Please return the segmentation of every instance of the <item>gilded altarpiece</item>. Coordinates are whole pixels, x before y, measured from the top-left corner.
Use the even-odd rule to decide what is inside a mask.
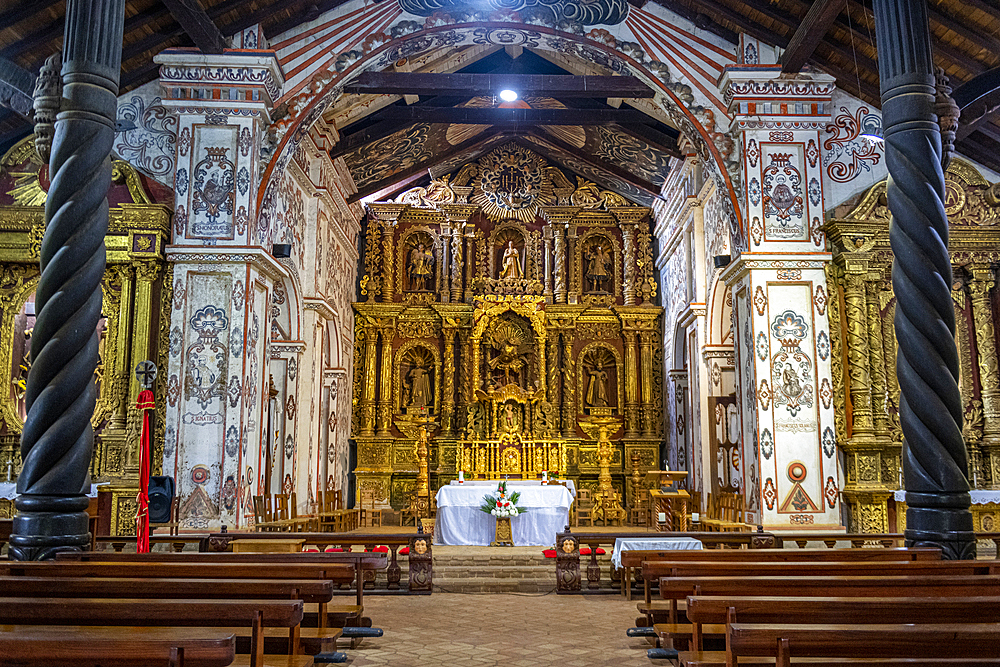
[[[357,448],[357,489],[373,491],[378,505],[398,509],[412,505],[425,473],[431,495],[463,471],[468,478],[539,478],[543,469],[576,478],[578,486],[597,490],[601,463],[593,423],[613,423],[610,469],[613,491],[605,494],[620,505],[635,451],[641,472],[659,466],[662,380],[662,313],[656,293],[649,211],[578,177],[571,177],[525,147],[508,143],[424,187],[412,189],[392,201],[369,204],[364,235],[364,264],[356,310],[352,429]],[[422,424],[432,433],[423,474],[416,432]]]
[[[100,324],[100,360],[96,373],[98,400],[92,420],[96,434],[91,474],[95,482],[111,482],[105,487],[111,507],[111,534],[134,534],[135,496],[138,483],[137,448],[140,424],[134,404],[141,388],[132,370],[139,361],[151,359],[163,370],[169,345],[169,306],[172,298],[171,271],[165,271],[164,249],[169,239],[171,209],[157,201],[171,200],[170,193],[141,175],[126,163],[115,160],[109,193],[110,219],[106,240],[107,262],[103,283],[104,302]],[[44,207],[48,185],[48,169],[37,157],[32,137],[17,143],[0,161],[0,388],[0,481],[16,482],[21,462],[18,450],[26,409],[23,398],[31,362],[29,351],[35,314],[34,295],[39,276],[39,256],[44,228]],[[153,474],[158,474],[162,459],[166,374],[159,373],[154,388],[158,403],[153,436]],[[12,501],[0,499],[0,517],[12,515]]]
[[[850,531],[872,533],[905,529],[905,504],[894,501],[894,492],[902,487],[900,464],[902,437],[898,417],[899,391],[895,363],[897,345],[893,325],[895,302],[891,281],[893,255],[889,245],[889,217],[884,181],[873,186],[853,209],[834,218],[826,224],[834,255],[829,274],[832,349],[837,439],[846,455],[844,498],[850,509]],[[963,432],[968,450],[970,483],[976,489],[1000,489],[1000,377],[997,354],[997,317],[1000,298],[995,287],[996,270],[1000,262],[1000,186],[988,182],[972,165],[955,157],[946,171],[946,209],[949,219],[949,246],[954,276],[952,290],[960,368],[959,384],[964,404]],[[993,531],[1000,516],[1000,506],[994,503],[972,505],[976,531]]]

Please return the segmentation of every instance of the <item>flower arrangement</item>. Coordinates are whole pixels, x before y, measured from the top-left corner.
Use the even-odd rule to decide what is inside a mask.
[[[527,511],[516,506],[521,493],[516,491],[508,495],[507,484],[505,480],[499,484],[496,495],[487,494],[484,499],[480,509],[484,512],[499,518],[515,517]]]

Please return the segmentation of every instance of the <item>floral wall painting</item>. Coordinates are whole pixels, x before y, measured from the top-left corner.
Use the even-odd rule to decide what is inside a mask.
[[[400,9],[410,14],[427,17],[439,12],[458,17],[498,11],[517,12],[525,22],[531,22],[533,18],[555,24],[565,21],[572,21],[586,26],[595,25],[616,25],[624,21],[628,14],[628,3],[624,0],[599,0],[591,1],[569,0],[487,0],[483,2],[472,2],[468,0],[398,0]]]
[[[135,127],[115,134],[113,153],[147,175],[165,185],[170,185],[174,178],[175,164],[175,148],[178,120],[176,115],[170,113],[161,103],[159,83],[154,81],[124,95],[119,99],[117,115],[118,121],[131,123]]]
[[[236,168],[233,161],[238,150],[237,145],[239,128],[235,126],[195,126],[195,154],[198,160],[193,168],[190,180],[192,193],[189,220],[188,238],[223,239],[232,239],[234,235],[234,218],[236,194]]]

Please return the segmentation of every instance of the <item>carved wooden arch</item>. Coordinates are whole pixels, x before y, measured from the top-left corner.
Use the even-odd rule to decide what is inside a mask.
[[[415,348],[424,348],[430,352],[434,361],[434,407],[435,414],[440,413],[441,397],[442,362],[439,350],[432,344],[425,341],[415,340],[404,343],[395,354],[393,377],[389,380],[393,381],[393,392],[395,409],[397,414],[402,413],[402,406],[403,380],[400,376],[401,363],[406,353]]]
[[[547,382],[542,381],[547,377],[545,351],[547,336],[545,320],[545,311],[537,307],[538,302],[505,301],[481,301],[477,303],[471,340],[473,355],[472,363],[473,367],[472,383],[473,391],[480,387],[481,340],[487,326],[498,316],[507,312],[512,312],[527,319],[535,332],[536,353],[538,362],[537,375],[540,380],[540,388],[544,400]]]
[[[440,273],[439,265],[442,261],[440,249],[441,239],[438,231],[428,225],[410,226],[402,232],[396,245],[397,261],[396,277],[397,285],[396,294],[407,294],[404,290],[407,255],[406,248],[406,241],[413,235],[419,233],[426,233],[430,236],[434,255],[435,264],[432,276],[435,282],[435,291],[437,287],[437,278]]]
[[[583,361],[588,353],[593,350],[599,348],[610,351],[615,359],[616,367],[616,384],[615,393],[617,400],[615,410],[619,415],[623,413],[624,407],[623,376],[624,370],[622,354],[618,349],[604,341],[594,341],[584,347],[577,358],[577,412],[582,414],[584,407],[584,397],[586,389],[585,385]]]
[[[612,228],[594,228],[585,233],[576,243],[574,262],[576,266],[576,272],[579,277],[578,285],[580,298],[584,298],[585,294],[584,285],[586,278],[584,274],[583,257],[583,250],[589,239],[595,236],[600,236],[609,240],[613,257],[613,294],[615,298],[620,297],[624,278],[621,245],[616,237],[607,230]]]
[[[287,126],[269,162],[262,172],[257,197],[258,215],[267,215],[276,194],[280,174],[287,166],[302,139],[327,108],[341,93],[347,83],[365,71],[383,69],[403,57],[413,58],[433,49],[470,43],[492,43],[494,39],[524,38],[536,49],[557,51],[565,56],[636,76],[657,92],[656,102],[692,139],[697,150],[712,167],[716,178],[726,189],[726,209],[731,219],[730,234],[736,248],[746,248],[748,237],[739,198],[726,166],[726,158],[715,143],[718,128],[704,126],[696,110],[688,107],[673,89],[672,82],[664,82],[643,64],[647,54],[635,54],[638,59],[596,39],[535,24],[479,21],[475,22],[435,25],[424,27],[381,44],[358,59],[356,50],[325,61],[329,76],[322,76],[317,70],[315,78],[323,88],[304,103],[296,117],[282,124]],[[258,233],[266,235],[268,220],[258,219]]]

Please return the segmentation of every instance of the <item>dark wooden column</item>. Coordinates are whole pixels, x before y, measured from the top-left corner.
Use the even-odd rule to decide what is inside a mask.
[[[907,506],[906,544],[916,546],[942,547],[945,559],[975,558],[975,542],[970,505],[967,455],[962,433],[962,404],[958,386],[959,362],[954,339],[955,323],[950,291],[952,276],[948,250],[948,221],[944,208],[944,181],[941,136],[935,113],[935,81],[926,0],[874,0],[887,167],[889,172],[887,199],[892,216],[890,239],[895,261],[891,277],[897,301],[895,329],[898,342],[897,373],[901,392],[900,416],[903,433],[903,467]]]
[[[97,326],[102,308],[101,280],[106,266],[104,240],[108,225],[108,193],[111,177],[111,156],[120,69],[125,0],[67,0],[61,79],[62,92],[49,159],[51,182],[45,209],[46,229],[41,251],[41,276],[36,295],[37,319],[31,343],[32,368],[29,374],[26,399],[28,411],[21,443],[23,466],[18,481],[17,511],[10,540],[10,556],[17,560],[50,559],[59,551],[83,549],[89,542],[87,512],[93,432],[90,422],[96,399],[94,373],[98,360]]]

